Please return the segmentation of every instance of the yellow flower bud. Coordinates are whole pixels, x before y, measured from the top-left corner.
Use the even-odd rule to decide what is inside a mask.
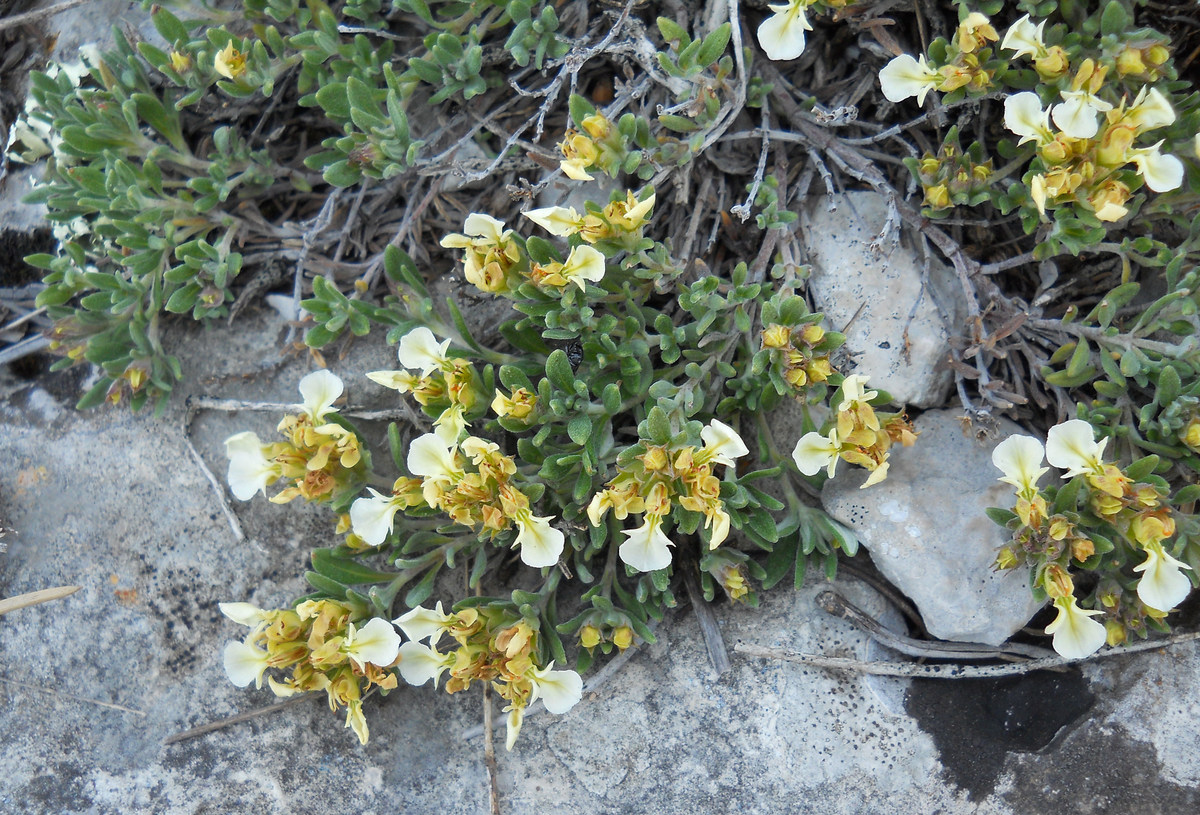
[[[1002,570],[1006,570],[1014,568],[1019,564],[1018,558],[1010,547],[1003,547],[998,554],[995,563],[995,568]]]
[[[1123,624],[1118,620],[1109,620],[1105,622],[1106,636],[1106,642],[1110,647],[1122,644],[1127,640],[1127,633]]]
[[[801,341],[810,346],[815,346],[823,341],[826,332],[819,325],[813,324],[806,324],[800,333],[800,337]]]
[[[944,184],[937,184],[939,185],[925,188],[925,205],[933,209],[941,210],[951,207],[951,202],[948,187]]]
[[[1041,79],[1049,82],[1059,78],[1067,73],[1069,69],[1069,59],[1065,50],[1060,46],[1052,46],[1047,49],[1046,55],[1035,59],[1034,66]]]
[[[591,624],[587,624],[580,630],[579,639],[580,646],[590,650],[600,643],[601,639],[601,632],[599,628]]]
[[[1125,76],[1131,74],[1143,74],[1146,70],[1146,66],[1143,60],[1141,51],[1135,49],[1125,48],[1118,56],[1116,60],[1117,73],[1121,76]]]
[[[1043,575],[1043,587],[1052,600],[1071,596],[1074,591],[1073,580],[1067,572],[1056,564],[1050,564]]]
[[[640,457],[646,470],[652,472],[662,471],[667,465],[668,461],[668,456],[665,448],[658,446],[650,446],[642,456]]]
[[[1146,60],[1152,65],[1156,67],[1162,66],[1170,57],[1170,50],[1162,44],[1158,44],[1151,47],[1146,54]]]
[[[1180,439],[1183,444],[1195,452],[1200,453],[1200,417],[1191,420],[1180,435]]]
[[[193,64],[190,56],[174,51],[170,52],[170,60],[172,68],[178,73],[182,74],[190,70]]]
[[[786,347],[790,342],[790,330],[785,326],[777,324],[772,324],[762,331],[762,347],[765,348],[777,349]]]
[[[612,640],[615,646],[622,652],[631,646],[633,642],[634,632],[628,625],[623,625],[618,627],[613,631]]]

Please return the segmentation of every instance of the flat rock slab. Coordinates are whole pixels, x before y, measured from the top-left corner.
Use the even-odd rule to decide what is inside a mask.
[[[171,746],[163,738],[216,719],[275,703],[271,692],[236,689],[221,668],[220,648],[242,631],[219,614],[216,603],[233,599],[278,606],[301,594],[309,550],[332,540],[326,513],[258,500],[237,506],[249,539],[237,544],[182,438],[182,401],[187,392],[290,402],[307,360],[249,378],[233,377],[271,349],[282,323],[261,310],[237,329],[172,335],[191,375],[162,419],[120,411],[77,414],[70,407],[78,393],[55,376],[9,387],[0,400],[0,521],[14,530],[0,559],[0,596],[67,584],[83,586],[69,598],[0,617],[1,812],[63,815],[389,813],[487,813],[489,808],[482,742],[462,735],[482,722],[482,696],[406,688],[366,704],[372,742],[363,748],[317,695],[284,710]],[[1088,713],[1050,731],[1055,739],[1037,752],[1005,735],[1010,712],[987,687],[968,694],[991,707],[938,718],[952,685],[883,678],[888,698],[907,700],[901,708],[881,702],[863,677],[731,653],[734,669],[717,677],[686,607],[658,626],[658,644],[640,648],[624,668],[565,716],[531,715],[513,752],[497,749],[502,813],[787,813],[839,815],[898,811],[1016,815],[1082,811],[1184,813],[1200,807],[1200,755],[1194,750],[1200,681],[1196,645],[1090,665],[1077,684],[1091,688]],[[730,648],[738,641],[826,655],[877,659],[861,632],[817,610],[812,598],[827,585],[815,579],[799,592],[784,587],[765,594],[760,610],[718,604],[714,610]],[[274,415],[207,412],[196,418],[193,439],[212,468],[223,471],[222,439],[245,428],[270,436]],[[394,354],[374,335],[356,345],[354,366],[336,367],[358,405],[380,393],[354,373],[389,366]],[[836,584],[855,603],[882,617],[887,606],[850,578]],[[978,729],[977,716],[993,716],[995,727]]]
[[[998,645],[1024,626],[1041,605],[1030,593],[1028,567],[998,573],[993,567],[997,550],[1009,541],[1010,533],[992,522],[983,511],[990,506],[1009,507],[1013,501],[1012,488],[996,480],[1000,474],[990,462],[991,448],[1009,434],[1023,432],[1015,423],[1001,419],[999,436],[986,447],[965,436],[954,411],[926,411],[914,421],[920,437],[912,448],[893,447],[887,480],[862,490],[866,470],[845,467],[822,489],[822,501],[828,513],[855,530],[880,571],[915,602],[930,633],[942,639]]]

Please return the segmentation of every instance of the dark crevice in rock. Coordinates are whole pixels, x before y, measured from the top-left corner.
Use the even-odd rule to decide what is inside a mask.
[[[1040,671],[1026,676],[948,681],[915,679],[906,696],[906,710],[933,739],[949,781],[966,790],[971,799],[979,800],[991,793],[1004,768],[1008,753],[1030,753],[1046,747],[1062,729],[1077,720],[1093,706],[1095,700],[1080,672],[1055,673]]]

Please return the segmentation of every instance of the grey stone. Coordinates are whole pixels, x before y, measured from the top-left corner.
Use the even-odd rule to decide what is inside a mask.
[[[818,199],[803,222],[803,237],[813,269],[809,287],[816,311],[824,313],[829,327],[845,332],[853,369],[842,372],[868,375],[872,385],[888,390],[898,403],[921,407],[936,407],[942,404],[952,381],[945,363],[949,351],[950,326],[958,326],[960,306],[956,305],[957,288],[951,270],[936,257],[930,258],[929,279],[923,284],[925,260],[904,243],[892,247],[878,246],[880,233],[888,219],[886,199],[874,192],[857,190],[833,199],[837,206],[831,211],[825,199]]]
[[[997,549],[1009,541],[1008,533],[984,515],[985,507],[1012,505],[1012,488],[996,480],[1000,474],[990,462],[991,449],[1002,437],[1023,431],[1014,423],[1000,419],[1000,436],[985,448],[964,435],[954,411],[926,411],[914,421],[920,437],[912,448],[893,447],[887,480],[861,490],[867,471],[858,468],[844,469],[823,486],[822,501],[830,515],[854,528],[880,571],[915,602],[931,634],[943,639],[998,645],[1023,626],[1039,608],[1028,587],[1028,569],[1022,568],[1001,572],[992,569]]]

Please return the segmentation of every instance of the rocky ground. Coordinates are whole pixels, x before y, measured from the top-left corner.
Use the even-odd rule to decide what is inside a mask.
[[[285,321],[261,307],[233,328],[176,325],[170,338],[189,375],[161,417],[119,410],[73,411],[87,369],[48,374],[46,356],[25,356],[0,372],[0,598],[67,584],[81,589],[67,598],[0,615],[0,809],[1,813],[484,813],[491,809],[479,693],[448,695],[408,686],[366,704],[372,739],[365,748],[317,698],[181,741],[167,741],[204,724],[275,704],[270,691],[238,690],[224,676],[220,653],[241,631],[218,612],[218,602],[244,600],[275,608],[302,594],[310,549],[330,543],[328,520],[321,511],[258,501],[234,505],[247,538],[236,540],[212,485],[188,448],[189,439],[223,486],[223,439],[242,429],[272,435],[274,414],[200,410],[188,424],[187,396],[292,402],[297,381],[315,365],[307,356],[280,357]],[[940,680],[867,676],[742,655],[738,643],[869,661],[908,661],[816,604],[827,584],[814,574],[802,590],[776,587],[756,609],[720,604],[711,607],[733,663],[724,674],[714,669],[693,608],[684,603],[657,627],[658,643],[639,647],[616,671],[594,672],[582,703],[564,716],[531,715],[513,752],[497,751],[497,808],[503,813],[918,813],[1193,813],[1200,803],[1200,647],[1195,643],[1092,661],[1079,668],[998,679]],[[850,335],[859,370],[911,404],[932,409],[917,418],[925,449],[899,452],[890,481],[861,494],[852,482],[823,496],[829,511],[857,531],[884,573],[914,599],[935,635],[985,642],[1002,642],[1036,611],[1021,580],[999,581],[987,568],[998,531],[979,516],[979,507],[997,502],[987,452],[999,437],[959,433],[939,361],[956,305],[935,278],[925,298],[918,264],[903,244],[878,263],[868,245],[883,217],[872,201],[856,197],[831,214],[818,205],[805,225],[814,262],[813,297],[845,301],[847,291],[888,292]],[[347,382],[350,405],[376,409],[392,404],[361,373],[393,366],[394,356],[377,331],[326,361]],[[37,220],[15,203],[27,178],[13,173],[0,193],[0,270],[15,275],[26,240],[37,241]],[[835,589],[899,632],[904,623],[891,602],[843,570]],[[109,2],[62,27],[59,48],[75,48],[88,29],[133,5]],[[1180,611],[1177,630],[1196,630],[1200,605],[1195,598]],[[901,343],[914,342],[914,359],[900,360]],[[382,425],[366,429],[382,444]]]

